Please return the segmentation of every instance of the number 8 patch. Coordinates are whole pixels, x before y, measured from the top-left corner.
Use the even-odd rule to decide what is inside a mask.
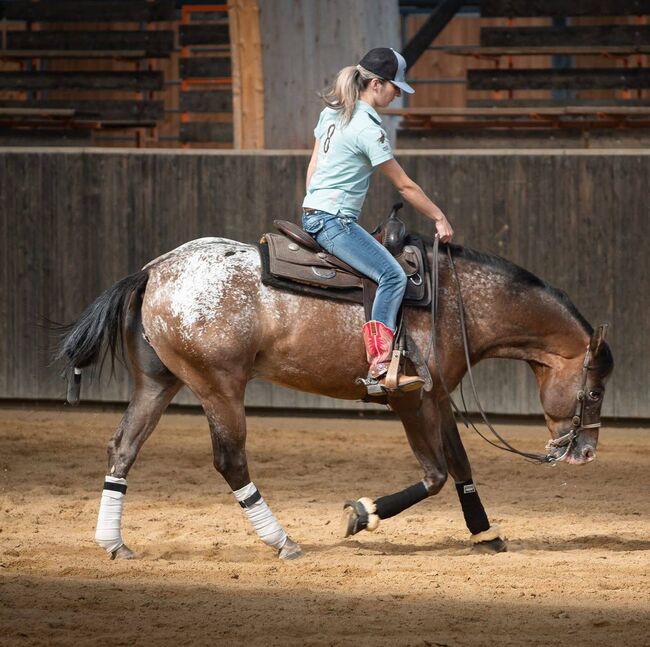
[[[324,153],[328,153],[330,145],[330,142],[335,130],[335,124],[330,124],[329,128],[328,126],[327,134],[326,138],[324,142],[323,149]]]

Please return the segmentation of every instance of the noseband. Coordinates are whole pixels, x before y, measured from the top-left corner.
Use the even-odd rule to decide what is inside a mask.
[[[432,316],[431,333],[426,358],[426,365],[432,350],[438,375],[446,395],[456,413],[463,421],[466,427],[471,428],[488,443],[499,449],[520,455],[533,462],[553,464],[564,460],[582,430],[601,427],[599,413],[596,422],[585,424],[588,371],[596,367],[590,366],[592,357],[591,348],[587,348],[583,363],[581,386],[576,395],[576,408],[569,431],[557,438],[549,441],[546,446],[547,455],[520,451],[508,443],[494,428],[489,421],[479,399],[472,373],[466,324],[460,283],[449,245],[446,249],[455,284],[458,302],[461,333],[466,361],[467,372],[473,395],[483,421],[497,440],[497,443],[483,435],[468,417],[466,407],[464,412],[460,410],[453,399],[445,381],[441,368],[440,354],[436,342],[436,323],[439,276],[438,254],[439,250],[439,238],[436,234],[433,245],[432,256],[431,285],[431,312]],[[567,447],[559,457],[549,452],[561,447]]]
[[[573,442],[578,436],[582,430],[589,429],[596,429],[601,427],[600,415],[596,422],[585,424],[585,417],[587,394],[586,388],[588,375],[588,370],[596,368],[590,365],[592,357],[591,349],[588,347],[586,351],[583,363],[581,386],[576,396],[576,407],[570,429],[564,434],[555,439],[550,440],[545,447],[546,451],[566,446],[566,449],[562,455],[554,460],[554,462],[559,462],[565,458],[570,450]]]

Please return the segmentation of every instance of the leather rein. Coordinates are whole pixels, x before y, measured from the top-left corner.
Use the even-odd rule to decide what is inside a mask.
[[[466,323],[460,283],[449,245],[446,249],[455,284],[459,310],[460,325],[468,376],[474,398],[483,421],[497,440],[492,440],[479,431],[473,422],[469,419],[461,388],[461,396],[466,411],[461,411],[452,397],[443,375],[436,333],[439,279],[439,238],[436,234],[433,245],[431,276],[431,333],[425,362],[427,366],[432,349],[438,375],[446,395],[454,410],[462,420],[466,427],[470,427],[489,444],[499,449],[519,455],[533,462],[551,464],[561,462],[568,454],[575,440],[583,429],[599,428],[601,424],[600,420],[590,424],[585,424],[585,405],[587,397],[586,391],[588,374],[592,357],[591,348],[587,348],[583,362],[581,386],[576,395],[576,408],[569,430],[557,438],[549,440],[545,448],[548,453],[543,454],[524,452],[515,448],[496,431],[489,421],[479,399],[472,372]],[[550,451],[565,447],[562,455],[554,455]]]

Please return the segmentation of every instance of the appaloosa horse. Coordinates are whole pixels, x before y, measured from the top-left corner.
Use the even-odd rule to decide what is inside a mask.
[[[260,257],[257,247],[219,238],[206,238],[187,243],[149,263],[143,270],[123,279],[98,298],[70,328],[59,350],[70,371],[88,366],[98,361],[105,342],[114,358],[122,338],[135,387],[128,409],[108,446],[108,471],[101,500],[96,541],[115,558],[133,558],[121,537],[121,517],[128,473],[142,445],[155,428],[164,410],[184,383],[200,400],[209,422],[216,470],[224,477],[261,539],[286,559],[300,556],[300,547],[288,537],[251,480],[245,450],[246,430],[243,393],[249,380],[257,378],[312,393],[353,400],[365,397],[365,388],[354,381],[368,371],[360,330],[364,322],[364,309],[359,305],[294,294],[263,285],[260,279]],[[460,328],[460,313],[449,260],[453,257],[463,298],[471,364],[486,358],[513,358],[527,361],[535,373],[548,428],[555,439],[571,431],[568,442],[552,450],[567,463],[580,464],[594,460],[605,380],[614,366],[602,327],[595,332],[566,296],[530,273],[498,257],[452,246],[450,257],[440,259],[437,330],[440,367],[449,390],[457,386],[467,371]],[[409,443],[425,474],[422,481],[399,492],[374,500],[367,498],[347,503],[343,534],[375,529],[379,522],[440,491],[449,473],[454,480],[473,544],[492,553],[506,548],[497,526],[491,526],[472,480],[472,471],[435,363],[428,360],[435,387],[429,392],[391,395],[386,399],[403,423]],[[405,321],[411,336],[424,355],[430,335],[431,314],[424,309],[406,308]]]

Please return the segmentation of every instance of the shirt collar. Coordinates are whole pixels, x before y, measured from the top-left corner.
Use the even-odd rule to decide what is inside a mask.
[[[359,99],[356,104],[356,108],[365,112],[366,112],[369,116],[377,125],[381,125],[381,119],[379,115],[374,108],[364,101]]]

